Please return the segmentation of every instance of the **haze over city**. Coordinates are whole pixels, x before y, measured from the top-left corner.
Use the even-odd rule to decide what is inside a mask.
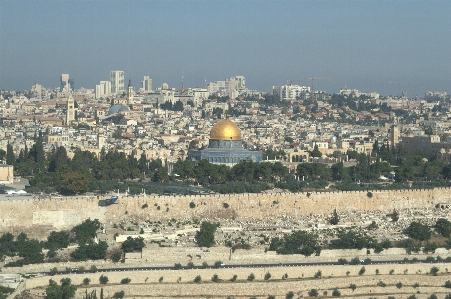
[[[404,91],[409,96],[423,96],[427,90],[440,90],[450,92],[451,64],[451,31],[451,1],[143,1],[135,2],[113,1],[8,1],[2,0],[0,6],[0,89],[28,90],[35,82],[48,87],[58,87],[61,73],[68,73],[75,81],[75,87],[93,88],[101,80],[108,80],[110,71],[116,69],[124,70],[126,80],[131,79],[136,89],[145,74],[151,76],[156,87],[166,82],[172,87],[181,87],[182,75],[186,87],[205,87],[205,82],[220,80],[236,75],[246,76],[248,89],[268,91],[271,86],[285,84],[289,81],[301,85],[311,85],[305,78],[314,76],[330,78],[317,83],[315,89],[333,93],[344,87],[377,92],[383,95],[397,95]]]

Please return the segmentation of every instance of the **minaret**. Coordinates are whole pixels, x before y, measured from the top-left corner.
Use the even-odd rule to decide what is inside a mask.
[[[133,104],[133,88],[131,83],[131,79],[129,79],[128,89],[127,94],[127,103],[128,105]]]
[[[103,129],[99,129],[97,136],[97,146],[100,151],[104,146],[104,134]]]
[[[66,125],[69,125],[75,118],[75,113],[74,100],[71,93],[69,96],[67,100],[67,104],[66,121]]]

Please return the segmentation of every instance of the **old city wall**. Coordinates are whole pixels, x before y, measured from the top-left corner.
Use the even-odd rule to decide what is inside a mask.
[[[162,220],[174,218],[179,219],[204,218],[271,218],[289,216],[298,216],[316,214],[331,214],[335,208],[341,213],[361,211],[403,209],[433,209],[438,203],[451,203],[450,196],[450,188],[437,188],[430,190],[372,191],[372,196],[368,196],[366,191],[362,192],[319,192],[310,194],[306,193],[279,193],[212,195],[180,196],[138,196],[120,197],[117,204],[105,207],[98,206],[98,201],[103,197],[93,196],[77,196],[73,197],[17,200],[13,197],[0,201],[0,233],[25,231],[37,235],[53,230],[68,229],[88,218],[98,219],[102,222],[118,222],[124,220]],[[191,202],[195,204],[194,208],[189,207]],[[224,203],[228,203],[228,208],[224,208]],[[146,203],[148,208],[142,208]]]

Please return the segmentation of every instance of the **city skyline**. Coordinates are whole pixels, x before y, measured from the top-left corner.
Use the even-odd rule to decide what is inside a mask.
[[[181,87],[183,75],[184,87],[205,87],[205,82],[218,81],[236,75],[245,76],[248,89],[267,92],[272,85],[281,85],[291,81],[295,84],[310,86],[312,82],[307,77],[325,77],[330,79],[315,82],[315,89],[333,93],[344,87],[366,91],[375,91],[385,95],[396,95],[406,91],[408,96],[423,96],[428,89],[450,92],[451,60],[449,53],[451,46],[451,21],[447,16],[451,9],[451,3],[444,1],[339,1],[212,1],[145,1],[134,3],[115,1],[107,2],[93,1],[62,2],[58,1],[0,1],[0,89],[27,90],[36,82],[48,87],[58,87],[61,74],[69,74],[74,80],[76,89],[82,87],[93,89],[101,81],[108,81],[111,70],[124,70],[126,82],[130,79],[137,90],[144,76],[150,76],[155,88],[166,82],[172,87]]]

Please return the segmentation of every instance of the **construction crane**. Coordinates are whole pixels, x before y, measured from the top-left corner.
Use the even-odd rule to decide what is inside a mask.
[[[314,97],[314,81],[317,80],[331,80],[331,78],[315,77],[308,77],[304,79],[306,80],[310,80],[312,81],[311,94],[312,95],[311,98]]]
[[[299,80],[295,79],[297,80],[287,80],[287,85],[292,86],[293,82],[300,82],[303,80]]]

